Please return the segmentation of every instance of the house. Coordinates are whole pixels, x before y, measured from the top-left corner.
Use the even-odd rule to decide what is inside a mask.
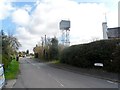
[[[107,22],[103,22],[102,24],[103,30],[103,39],[107,39],[120,38],[120,27],[108,28],[107,26]]]

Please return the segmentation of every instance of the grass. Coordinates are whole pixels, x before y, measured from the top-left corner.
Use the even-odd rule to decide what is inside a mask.
[[[54,61],[50,61],[50,63],[57,64],[61,63],[60,62],[60,60],[52,60]]]
[[[12,61],[8,67],[5,71],[5,77],[7,80],[11,79],[15,79],[16,78],[19,71],[19,62],[15,61],[17,60],[12,60]]]

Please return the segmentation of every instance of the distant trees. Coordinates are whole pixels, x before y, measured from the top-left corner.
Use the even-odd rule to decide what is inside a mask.
[[[29,53],[29,50],[26,50],[26,54],[28,57]]]
[[[19,51],[18,53],[20,57],[24,57],[25,55],[28,56],[29,54],[29,50],[25,50],[27,51]]]
[[[41,58],[47,60],[59,59],[58,58],[59,53],[58,48],[58,41],[56,37],[52,38],[46,38],[45,42],[43,38],[42,37],[42,41],[41,45],[39,44],[40,45],[36,45],[36,48],[35,46],[33,50],[36,58]]]
[[[42,52],[43,51],[41,46],[35,45],[37,46],[33,48],[34,53],[34,57],[37,58],[39,57],[37,56],[41,56],[40,58],[42,58]],[[41,55],[38,55],[39,54]]]
[[[26,54],[29,54],[29,50],[28,51],[27,49]]]

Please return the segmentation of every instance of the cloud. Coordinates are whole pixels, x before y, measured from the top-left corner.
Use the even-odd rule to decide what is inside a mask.
[[[108,27],[110,28],[114,27],[118,27],[118,10],[114,10],[116,11],[110,11],[107,16]]]
[[[19,41],[22,45],[22,47],[20,47],[20,51],[29,49],[31,53],[33,50],[33,46],[34,46],[37,44],[35,43],[40,41],[40,37],[36,35],[32,35],[28,30],[27,32],[27,28],[23,27],[18,27],[16,31],[17,33],[14,35],[17,37]]]
[[[55,32],[56,34],[59,30],[59,24],[60,20],[65,19],[70,19],[72,24],[71,29],[71,33],[72,31],[77,34],[79,33],[74,31],[76,30],[78,31],[77,29],[80,28],[84,29],[87,27],[84,25],[90,25],[89,29],[92,25],[93,27],[94,28],[93,24],[97,22],[98,20],[100,23],[100,20],[101,18],[102,19],[100,24],[101,25],[103,19],[102,18],[103,18],[102,14],[104,11],[103,7],[101,6],[103,5],[93,4],[78,4],[77,2],[65,0],[64,1],[62,0],[58,2],[57,0],[57,2],[53,0],[52,1],[48,0],[46,0],[44,1],[36,7],[36,9],[33,14],[33,21],[31,26],[34,27],[35,25],[35,28],[31,30],[29,30],[33,33],[37,33],[41,32],[48,34],[52,33],[50,32]],[[101,17],[99,20],[99,18],[97,17]],[[83,32],[81,29],[80,31]],[[94,22],[94,23],[90,23],[93,22]],[[98,11],[100,12],[97,12]],[[82,27],[83,26],[85,27]]]
[[[23,26],[27,26],[30,21],[30,17],[28,13],[29,12],[23,9],[17,9],[17,10],[13,12],[12,17],[13,22],[17,24],[18,25]]]
[[[2,20],[9,16],[11,11],[13,11],[15,9],[10,2],[6,2],[6,0],[1,0],[0,3],[0,20]]]
[[[29,15],[30,8],[26,10],[25,8],[17,9],[12,15],[13,22],[14,22],[20,27],[18,27],[16,32],[17,32],[16,36],[17,36],[23,46],[21,49],[22,50],[30,48],[32,52],[32,48],[40,41],[41,37],[42,36],[46,35],[49,37],[51,37],[55,35],[60,38],[60,33],[61,35],[59,28],[59,22],[64,19],[66,20],[70,20],[71,22],[70,35],[70,39],[71,45],[75,44],[88,42],[92,40],[90,39],[94,37],[102,39],[102,23],[104,20],[105,15],[103,14],[106,12],[108,12],[108,10],[104,4],[90,3],[80,3],[80,4],[72,0],[40,0],[42,1],[35,3],[36,7]],[[111,13],[109,18],[111,18]],[[35,7],[34,5],[33,7]]]

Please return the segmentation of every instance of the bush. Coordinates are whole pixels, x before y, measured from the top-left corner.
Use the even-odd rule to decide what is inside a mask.
[[[60,62],[65,63],[76,66],[84,68],[92,68],[94,67],[94,63],[103,63],[104,67],[103,68],[104,70],[111,71],[111,68],[113,72],[114,71],[116,70],[116,66],[115,68],[111,67],[113,66],[113,63],[110,61],[116,56],[113,56],[113,54],[115,51],[117,43],[119,43],[120,41],[120,39],[113,39],[111,40],[102,40],[93,42],[86,44],[74,45],[67,48],[63,50],[63,52],[61,54],[60,58]],[[114,64],[115,67],[117,63],[114,60],[115,64],[114,62],[115,66]],[[118,56],[120,55],[119,53]]]
[[[14,55],[10,55],[2,54],[0,55],[2,60],[2,64],[4,64],[4,69],[6,69],[10,63],[15,57]]]
[[[4,69],[6,69],[10,63],[11,62],[11,58],[8,56],[3,54],[2,57],[2,62],[4,65]]]

